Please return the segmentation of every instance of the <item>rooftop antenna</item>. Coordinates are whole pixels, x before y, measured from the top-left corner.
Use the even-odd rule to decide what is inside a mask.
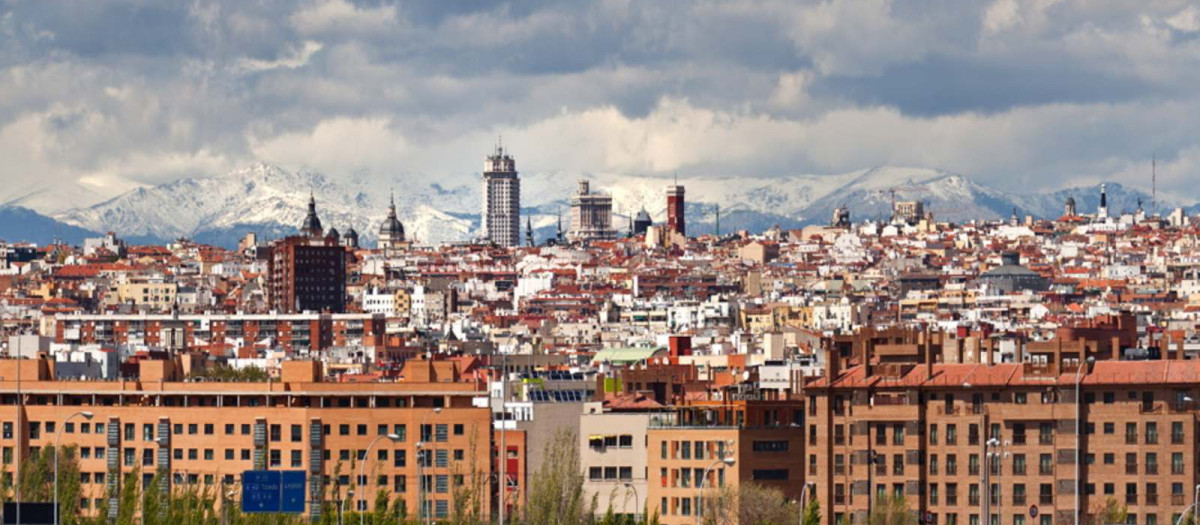
[[[1151,209],[1153,209],[1156,204],[1156,154],[1152,156],[1152,190]]]
[[[720,239],[720,207],[719,202],[716,206],[715,230],[716,237]]]

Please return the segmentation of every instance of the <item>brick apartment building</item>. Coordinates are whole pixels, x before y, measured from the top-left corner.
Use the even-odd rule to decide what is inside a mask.
[[[805,482],[802,402],[796,401],[727,401],[723,402],[701,402],[678,408],[672,413],[651,415],[647,438],[647,512],[659,515],[660,522],[667,525],[696,523],[698,509],[702,506],[701,483],[706,494],[713,494],[708,488],[735,487],[747,481],[782,490],[787,498],[798,499]],[[732,466],[721,462],[727,456],[733,459]]]
[[[824,522],[832,525],[845,518],[861,524],[882,498],[898,495],[930,525],[1066,525],[1093,515],[1111,498],[1128,509],[1130,523],[1154,525],[1173,523],[1192,500],[1192,490],[1200,481],[1196,445],[1200,362],[1180,359],[1135,361],[1119,360],[1119,335],[1105,334],[1104,343],[1029,345],[1031,363],[959,364],[940,362],[955,348],[929,332],[915,337],[863,339],[847,353],[830,346],[831,355],[825,377],[806,385],[806,473],[822,503]]]
[[[449,515],[455,491],[478,484],[485,510],[491,504],[490,411],[472,402],[480,393],[474,383],[412,381],[358,384],[322,382],[318,364],[305,361],[285,362],[281,382],[246,383],[182,382],[173,361],[142,361],[139,381],[54,381],[50,362],[43,360],[0,360],[0,446],[3,475],[11,480],[18,460],[54,443],[59,434],[62,446],[78,445],[82,486],[80,506],[83,513],[94,513],[111,487],[121,482],[125,473],[140,471],[144,485],[158,472],[165,472],[171,485],[213,489],[223,484],[235,488],[242,472],[249,469],[306,470],[309,479],[308,512],[320,513],[319,501],[345,501],[348,508],[371,510],[379,488],[402,498],[411,517],[421,508],[420,480],[424,479],[424,509],[438,518]],[[16,367],[21,366],[23,410],[18,416]],[[418,442],[425,443],[424,465],[418,465]],[[115,514],[119,499],[108,500],[110,512]],[[77,414],[85,410],[94,414],[89,420]],[[379,437],[396,433],[398,441]]]
[[[340,346],[363,346],[378,351],[385,346],[386,320],[384,314],[327,314],[317,313],[275,314],[205,314],[183,315],[153,314],[76,314],[55,316],[55,342],[62,343],[117,345],[145,345],[177,350],[201,350],[221,354],[227,349],[272,347],[292,351],[317,351]]]
[[[276,311],[294,313],[310,311],[315,312],[344,312],[346,300],[346,250],[335,237],[292,236],[270,243],[268,269],[269,306]]]

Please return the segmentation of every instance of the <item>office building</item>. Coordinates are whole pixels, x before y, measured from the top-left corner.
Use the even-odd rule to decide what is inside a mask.
[[[616,232],[612,226],[612,199],[611,195],[591,191],[588,180],[579,180],[578,189],[571,199],[571,224],[567,239],[573,242],[585,242],[597,240],[611,240],[616,238]]]

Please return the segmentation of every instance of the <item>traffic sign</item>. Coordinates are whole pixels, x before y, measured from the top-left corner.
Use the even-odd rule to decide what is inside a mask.
[[[1029,509],[1029,514],[1031,518],[1036,518],[1038,514],[1038,509],[1037,505],[1031,505]]]
[[[248,513],[300,513],[304,511],[306,474],[302,471],[251,471],[242,472],[242,511]]]
[[[284,471],[281,473],[282,493],[282,497],[280,505],[280,511],[286,513],[303,513],[305,509],[306,479],[306,473],[303,471]]]

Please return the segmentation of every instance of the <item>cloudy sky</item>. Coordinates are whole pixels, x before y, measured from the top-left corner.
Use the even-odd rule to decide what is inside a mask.
[[[808,173],[838,173],[884,164],[943,168],[1007,190],[1047,189],[1106,179],[1148,187],[1150,156],[1158,155],[1160,188],[1199,198],[1200,144],[1200,8],[1190,0],[878,0],[501,2],[313,0],[201,2],[0,0],[0,175],[7,193],[69,187],[96,198],[185,176],[218,174],[260,160],[291,168],[308,167],[336,176],[365,171],[429,180],[467,181],[499,134],[514,152],[523,171],[553,170],[648,174],[772,176]]]

